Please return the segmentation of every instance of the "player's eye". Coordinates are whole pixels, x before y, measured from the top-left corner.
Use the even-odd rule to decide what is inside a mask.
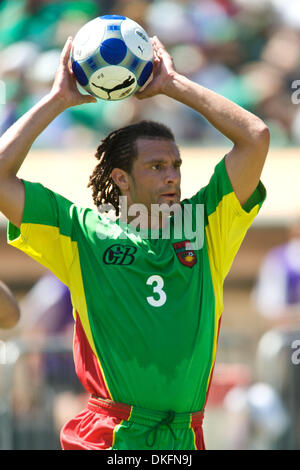
[[[151,169],[155,170],[159,170],[161,168],[161,164],[154,164],[156,165],[152,165]]]

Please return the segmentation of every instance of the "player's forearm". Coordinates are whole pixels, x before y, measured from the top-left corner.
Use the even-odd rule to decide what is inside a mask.
[[[10,291],[7,286],[0,281],[0,329],[5,329],[14,327],[17,323],[20,317],[20,310],[18,304],[16,300]]]
[[[179,74],[175,74],[165,88],[165,94],[170,97],[175,99],[192,108],[198,112],[218,130],[235,144],[239,146],[253,144],[264,132],[267,128],[261,119],[232,102],[226,98],[198,84]]]
[[[33,143],[41,133],[65,108],[64,103],[57,97],[53,94],[48,94],[43,98],[8,129],[0,138],[0,177],[8,177],[16,175],[31,147]]]
[[[9,307],[9,308],[2,312],[0,310],[0,329],[9,329],[14,327],[18,323],[20,316],[19,310],[16,308],[12,308],[12,306]]]

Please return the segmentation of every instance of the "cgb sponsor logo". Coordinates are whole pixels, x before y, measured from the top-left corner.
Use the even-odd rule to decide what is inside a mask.
[[[132,264],[134,260],[134,256],[137,250],[135,246],[115,244],[108,247],[105,251],[103,256],[103,260],[105,264],[112,265],[128,265]]]

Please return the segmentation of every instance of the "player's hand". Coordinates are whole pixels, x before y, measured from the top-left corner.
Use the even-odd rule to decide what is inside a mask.
[[[61,101],[64,107],[66,108],[86,103],[96,103],[97,99],[89,94],[81,94],[77,87],[77,82],[74,74],[71,68],[70,59],[70,54],[72,46],[72,39],[73,38],[69,37],[65,44],[60,57],[60,62],[58,67],[56,73],[53,85],[50,94]]]
[[[151,97],[160,94],[165,94],[169,83],[173,78],[176,73],[175,70],[173,60],[169,53],[167,51],[165,47],[155,35],[151,40],[153,51],[154,59],[153,64],[153,68],[152,79],[148,84],[142,91],[138,91],[135,95],[138,99],[142,99]]]

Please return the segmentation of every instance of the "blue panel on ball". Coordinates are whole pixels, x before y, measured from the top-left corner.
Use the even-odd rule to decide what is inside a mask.
[[[133,73],[140,62],[141,61],[137,58],[139,57],[134,57],[134,58],[132,62],[133,63],[130,63],[128,67],[129,69],[129,71],[130,69]]]
[[[123,61],[125,57],[127,52],[127,48],[125,44],[121,39],[115,38],[111,38],[106,40],[101,44],[100,49],[100,53],[104,60],[108,63],[112,65],[116,65]]]
[[[125,20],[126,18],[126,17],[119,15],[103,15],[105,16],[100,16],[100,19],[116,19],[116,20],[120,19]]]
[[[75,75],[77,80],[80,84],[80,85],[85,86],[88,84],[88,79],[84,71],[77,61],[74,61],[72,64],[72,69]]]
[[[92,70],[96,70],[98,67],[98,66],[94,61],[92,57],[90,57],[87,61],[87,63],[90,67]]]
[[[120,24],[116,25],[118,24],[111,24],[113,25],[108,25],[107,28],[107,30],[117,31],[120,30]]]
[[[138,86],[142,87],[146,82],[150,76],[152,72],[153,68],[153,64],[150,60],[145,66],[137,82]]]

